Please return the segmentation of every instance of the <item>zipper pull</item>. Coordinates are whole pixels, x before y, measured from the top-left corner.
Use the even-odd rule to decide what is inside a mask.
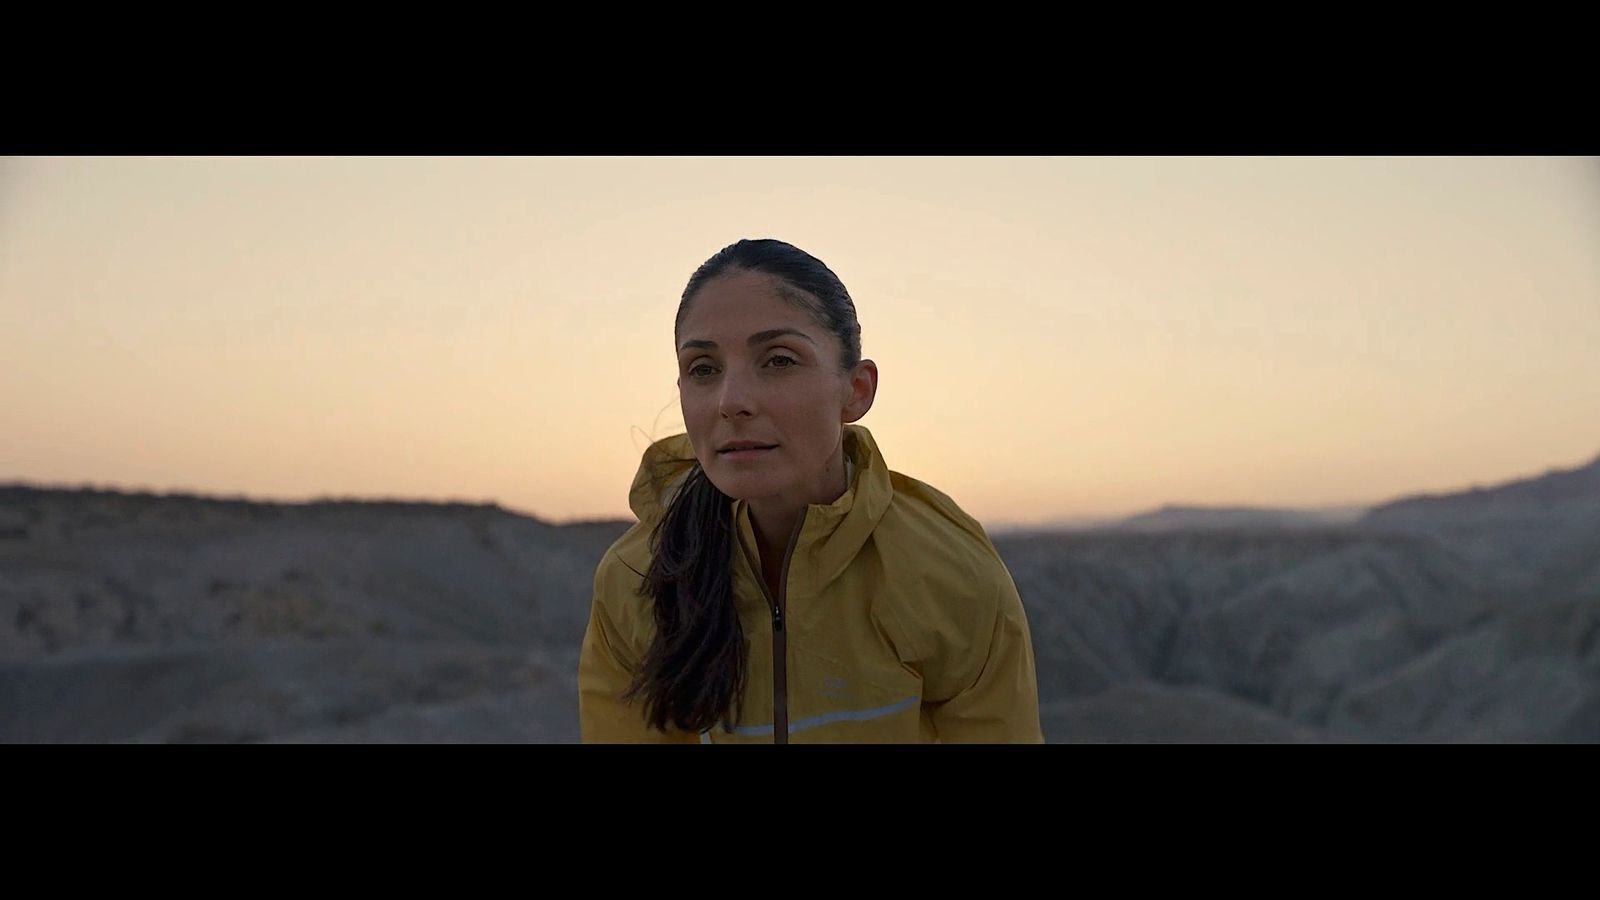
[[[781,609],[776,604],[773,608],[773,624],[775,632],[782,632],[784,627],[782,613]]]

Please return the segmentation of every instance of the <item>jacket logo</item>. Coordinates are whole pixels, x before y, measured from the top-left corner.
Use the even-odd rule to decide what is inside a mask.
[[[836,699],[842,696],[847,686],[847,682],[844,678],[836,676],[832,676],[825,679],[822,684],[821,694],[825,697],[831,699]]]

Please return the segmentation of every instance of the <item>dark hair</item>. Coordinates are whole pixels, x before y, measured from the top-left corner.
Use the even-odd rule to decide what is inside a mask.
[[[651,534],[652,560],[640,595],[653,597],[655,635],[625,696],[643,696],[645,721],[663,732],[671,724],[684,731],[704,732],[720,721],[728,728],[737,719],[748,673],[744,636],[733,598],[729,562],[735,538],[731,498],[717,490],[696,461]],[[839,278],[820,260],[783,241],[765,239],[739,241],[720,250],[695,271],[682,294],[675,322],[675,336],[695,295],[711,278],[743,271],[769,274],[781,298],[807,310],[819,325],[839,337],[842,369],[848,371],[861,360],[860,328],[852,298]]]

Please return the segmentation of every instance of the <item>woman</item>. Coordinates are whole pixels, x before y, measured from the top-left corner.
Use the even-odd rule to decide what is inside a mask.
[[[683,293],[674,326],[680,398],[687,433],[656,441],[645,452],[629,497],[639,521],[608,550],[596,571],[592,607],[579,665],[580,726],[585,742],[1041,742],[1033,657],[1025,611],[1009,573],[979,524],[940,491],[888,468],[869,431],[856,423],[871,409],[878,383],[876,363],[862,359],[854,304],[843,284],[821,261],[779,240],[742,240],[720,251],[695,272]]]

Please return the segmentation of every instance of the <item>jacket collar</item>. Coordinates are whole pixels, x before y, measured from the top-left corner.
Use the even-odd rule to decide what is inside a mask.
[[[894,498],[889,470],[868,428],[857,424],[845,424],[843,441],[847,459],[854,464],[854,475],[846,492],[830,504],[809,504],[791,561],[788,597],[809,596],[819,593],[842,573],[869,538]],[[629,494],[630,507],[641,522],[653,529],[696,462],[687,434],[677,434],[654,442],[644,453]],[[740,537],[753,553],[756,546],[746,501],[732,500],[733,518]],[[627,560],[642,572],[649,559]]]

